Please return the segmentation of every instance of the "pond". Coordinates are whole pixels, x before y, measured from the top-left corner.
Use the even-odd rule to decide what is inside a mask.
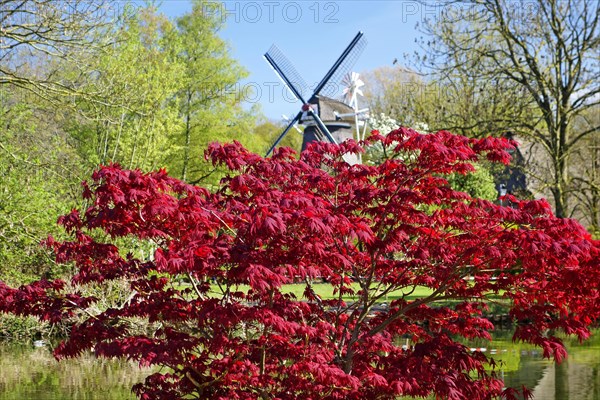
[[[494,341],[487,346],[486,354],[493,352],[494,359],[502,362],[501,373],[506,385],[513,387],[520,387],[524,385],[533,390],[534,400],[600,400],[600,329],[595,329],[591,339],[580,345],[576,339],[565,340],[569,354],[566,360],[558,365],[551,361],[543,359],[541,350],[521,343],[516,344],[511,341],[512,332],[506,331],[495,332]]]
[[[149,370],[141,370],[134,364],[123,361],[97,360],[90,356],[86,356],[79,359],[56,362],[47,347],[35,347],[31,345],[0,344],[0,400],[131,400],[136,399],[130,389],[134,384],[142,381]],[[543,359],[540,351],[528,345],[512,343],[509,331],[497,331],[493,342],[473,343],[469,345],[481,349],[501,363],[501,375],[508,386],[519,387],[525,385],[532,389],[536,400],[600,400],[600,330],[596,330],[591,340],[580,345],[575,341],[568,341],[569,357],[561,364],[557,366],[550,361]]]
[[[97,359],[90,355],[83,356],[77,359],[64,360],[58,363],[53,357],[49,348],[44,346],[38,348],[33,345],[13,344],[0,344],[0,400],[132,400],[136,399],[131,390],[132,385],[143,381],[149,371],[138,368],[136,364],[124,361]]]

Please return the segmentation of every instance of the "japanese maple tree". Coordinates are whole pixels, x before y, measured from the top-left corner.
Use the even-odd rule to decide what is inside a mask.
[[[511,207],[502,206],[452,190],[443,176],[453,173],[468,173],[481,157],[507,163],[511,143],[503,139],[470,139],[443,131],[426,135],[402,127],[384,137],[375,132],[364,145],[381,142],[387,159],[378,166],[350,165],[341,159],[344,153],[364,151],[361,143],[316,144],[297,159],[290,149],[281,148],[269,159],[248,152],[239,144],[212,144],[205,155],[216,165],[226,166],[231,172],[215,193],[169,177],[165,171],[147,173],[125,170],[114,164],[100,168],[83,190],[90,207],[81,212],[75,210],[58,220],[73,237],[69,242],[48,241],[60,263],[73,263],[76,272],[70,285],[62,281],[41,281],[13,290],[0,282],[0,311],[37,316],[55,323],[73,321],[68,338],[54,350],[58,358],[73,357],[90,350],[100,357],[125,357],[162,368],[133,389],[141,399],[393,399],[399,396],[436,396],[447,399],[515,398],[516,390],[505,387],[493,370],[494,361],[460,343],[462,339],[489,338],[494,325],[484,317],[489,298],[505,300],[514,321],[514,339],[539,345],[546,356],[560,362],[566,355],[559,331],[586,339],[599,313],[599,244],[574,220],[555,218],[547,201],[521,201],[509,196]],[[98,300],[68,288],[120,279],[128,280],[133,295],[121,306],[94,313],[90,307]],[[155,250],[148,260],[121,251],[116,244],[125,236],[152,244]],[[316,280],[325,278],[336,294],[334,299],[322,299],[315,291]],[[305,288],[302,299],[286,292],[286,283],[301,282]],[[143,335],[131,325],[142,318],[153,331]],[[380,304],[387,298],[393,299],[386,307]]]

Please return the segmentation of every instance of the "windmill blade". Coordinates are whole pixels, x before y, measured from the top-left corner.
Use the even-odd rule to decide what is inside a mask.
[[[334,137],[331,134],[328,129],[318,115],[314,111],[311,107],[310,109],[309,107],[308,112],[314,119],[317,126],[321,132],[330,142],[334,144],[338,144]]]
[[[300,119],[302,115],[302,111],[297,114],[295,118],[291,120],[287,127],[285,129],[277,138],[273,143],[267,152],[265,156],[266,157],[267,157],[271,154],[274,149],[281,141],[289,131]]]
[[[307,104],[303,97],[304,93],[308,93],[308,86],[304,80],[292,64],[275,45],[272,45],[270,49],[264,54],[264,58],[268,61],[271,66],[286,85],[303,104]]]
[[[358,33],[317,86],[314,92],[315,95],[321,94],[328,97],[333,97],[337,91],[337,85],[352,67],[366,46],[367,42],[362,31]]]
[[[289,123],[290,121],[289,117],[286,116],[288,115],[282,114],[282,118],[285,122]],[[294,128],[298,133],[303,134],[303,131],[298,128],[297,124],[294,124]]]

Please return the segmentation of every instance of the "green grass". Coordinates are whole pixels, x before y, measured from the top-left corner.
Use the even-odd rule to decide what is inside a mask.
[[[393,291],[382,297],[376,302],[380,303],[384,303],[393,301],[402,298],[408,301],[427,297],[434,291],[430,288],[421,286],[417,286],[412,292],[410,288],[401,289]],[[488,303],[489,308],[488,314],[504,314],[507,310],[507,300],[502,298],[502,293],[494,295],[488,295],[483,301]],[[325,300],[337,299],[339,295],[334,293],[334,289],[332,285],[328,283],[315,282],[311,285],[316,294]],[[283,285],[281,289],[282,293],[288,293],[292,294],[299,300],[303,300],[303,295],[306,285],[305,283],[290,284]],[[465,299],[461,300],[446,300],[434,302],[439,306],[450,306]],[[213,283],[209,296],[219,297],[221,293],[217,285]],[[341,298],[346,302],[350,302],[358,300],[358,295],[345,295]],[[232,288],[232,290],[246,293],[250,287],[249,285],[240,285],[236,288]],[[358,283],[353,283],[351,286],[357,293],[360,288]],[[183,284],[185,287],[189,284]]]
[[[314,290],[322,299],[333,299],[339,297],[333,294],[333,287],[327,283],[316,283],[312,285]],[[302,298],[305,286],[305,284],[290,284],[283,287],[282,292],[295,294],[297,298]],[[414,292],[406,296],[406,300],[429,296],[432,292],[431,288],[421,287],[417,287]],[[391,292],[386,296],[382,297],[381,301],[384,302],[391,301],[403,297],[403,292],[408,293],[410,289],[406,289],[402,290],[398,290]],[[355,296],[344,296],[344,301],[351,301],[358,298]],[[352,287],[357,293],[360,288],[357,283],[353,283]]]
[[[325,300],[338,298],[338,295],[334,295],[334,290],[333,286],[327,283],[314,283],[312,286],[315,293]],[[284,293],[294,294],[297,299],[302,299],[306,284],[302,283],[292,284],[283,285],[281,291]],[[408,300],[425,297],[432,293],[431,288],[421,287],[417,287],[414,291],[405,297]],[[408,293],[411,289],[395,290],[380,299],[380,302],[388,302],[403,297],[403,293]],[[357,300],[357,296],[346,295],[342,297],[344,301],[350,301]],[[237,290],[244,292],[248,292],[249,286],[247,285],[240,285]],[[360,288],[358,283],[353,283],[352,287],[357,293]],[[216,285],[212,285],[212,291],[216,294],[220,292]]]

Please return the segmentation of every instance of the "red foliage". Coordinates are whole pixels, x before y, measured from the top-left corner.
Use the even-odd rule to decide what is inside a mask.
[[[146,174],[112,165],[97,170],[83,194],[92,204],[83,214],[75,211],[59,220],[74,240],[60,243],[49,240],[60,262],[72,262],[77,267],[73,282],[83,284],[126,278],[135,294],[127,304],[79,320],[55,352],[58,357],[71,357],[92,349],[98,356],[131,358],[143,365],[167,366],[134,389],[142,399],[177,399],[191,394],[204,399],[392,399],[399,395],[424,396],[432,393],[448,399],[489,399],[501,394],[512,399],[517,391],[503,388],[502,382],[484,368],[488,362],[485,354],[471,351],[457,340],[461,338],[489,338],[494,325],[482,316],[488,295],[502,296],[513,303],[509,314],[516,320],[514,338],[541,346],[545,355],[559,361],[566,356],[562,341],[549,333],[562,331],[586,339],[589,335],[588,327],[598,316],[599,245],[576,221],[554,218],[546,201],[520,201],[511,197],[512,208],[504,207],[450,189],[443,174],[469,171],[480,157],[506,162],[509,143],[499,139],[469,139],[443,132],[423,136],[409,129],[399,129],[384,137],[375,134],[369,141],[381,141],[391,157],[379,166],[347,165],[340,155],[362,150],[355,142],[340,145],[316,144],[297,161],[289,149],[279,149],[269,160],[246,151],[239,143],[209,146],[207,158],[232,170],[216,193],[178,181],[161,171]],[[42,281],[13,290],[0,282],[0,311],[34,315],[53,322],[67,321],[97,300],[66,292],[64,283]],[[114,240],[125,236],[155,244],[154,256],[149,260],[121,254]],[[386,307],[373,307],[394,290],[409,294],[417,287],[428,287],[431,294],[419,299],[399,297]],[[318,298],[311,281],[324,276],[340,296],[336,301]],[[132,335],[131,318],[142,318],[158,327],[152,336]],[[282,285],[300,281],[305,285],[303,300],[282,292]],[[108,233],[106,243],[91,238],[98,229]],[[177,285],[179,277],[186,276],[194,285]],[[414,345],[403,349],[401,337],[408,337]]]

